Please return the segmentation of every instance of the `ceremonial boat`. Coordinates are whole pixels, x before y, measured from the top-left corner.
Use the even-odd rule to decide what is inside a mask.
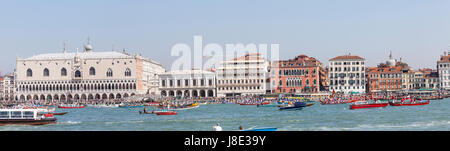
[[[364,101],[360,101],[356,102],[351,105],[350,104],[350,109],[359,109],[370,108],[385,107],[389,105],[389,103],[371,103]]]
[[[389,105],[394,106],[414,106],[423,105],[427,105],[431,102],[429,100],[425,102],[421,101],[419,101],[407,102],[408,101],[402,102],[389,102]]]

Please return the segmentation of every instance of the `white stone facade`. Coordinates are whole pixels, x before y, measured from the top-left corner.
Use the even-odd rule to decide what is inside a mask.
[[[15,100],[15,95],[14,97],[15,91],[15,84],[14,75],[12,74],[7,74],[9,75],[5,75],[1,81],[1,96],[0,100]]]
[[[89,48],[83,52],[79,53],[66,53],[68,52],[49,54],[43,54],[24,59],[17,59],[16,83],[17,89],[16,95],[19,100],[89,100],[112,99],[119,99],[138,94],[155,94],[158,92],[156,84],[157,74],[166,71],[161,65],[149,59],[144,58],[139,55],[132,55],[125,52],[117,52],[113,51],[107,52],[92,52]]]
[[[329,60],[329,65],[328,69],[329,73],[329,91],[333,93],[333,89],[336,93],[341,92],[339,93],[350,94],[355,93],[360,94],[364,94],[366,90],[365,65],[365,59],[358,56],[344,55],[345,56],[340,56],[333,58]]]
[[[164,73],[159,75],[159,85],[160,95],[163,97],[185,97],[189,98],[190,97],[216,97],[216,84],[215,73],[210,71],[198,70],[175,70],[177,71],[172,71]]]
[[[248,95],[261,95],[266,94],[268,85],[266,81],[268,74],[269,61],[265,59],[260,57],[260,54],[256,53],[257,54],[248,54],[244,56],[222,62],[220,66],[216,71],[217,79],[217,97],[226,97],[239,95],[243,96]]]

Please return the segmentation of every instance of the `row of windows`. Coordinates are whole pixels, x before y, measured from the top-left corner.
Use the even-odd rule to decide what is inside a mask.
[[[218,90],[261,90],[264,88],[260,86],[254,86],[252,87],[218,87]]]
[[[334,77],[332,73],[330,73],[329,77],[332,78],[339,78],[337,77],[343,78],[348,77],[352,78],[356,77],[357,78],[364,77],[364,73],[341,73],[337,74],[339,73],[334,73]]]
[[[136,89],[136,84],[134,83],[124,83],[122,84],[82,84],[58,85],[23,85],[18,87],[19,92],[20,91],[32,91],[30,92],[37,91],[57,91],[86,90],[132,90]]]
[[[361,67],[361,70],[360,69],[359,67],[343,67],[343,71],[360,71],[364,71],[364,67]],[[331,67],[329,68],[331,72],[332,71],[333,71],[334,68],[334,71],[340,72],[342,68],[341,67],[337,67],[333,68]]]
[[[50,76],[50,72],[49,69],[45,68],[43,71],[43,75],[44,77],[48,77]],[[91,67],[89,71],[89,75],[91,76],[95,76],[96,75],[96,71],[95,68]],[[112,69],[109,68],[106,73],[107,77],[111,77],[113,76],[113,72]],[[67,70],[66,68],[62,68],[60,72],[61,74],[61,76],[67,76]],[[128,68],[127,68],[124,74],[125,76],[130,77],[131,75],[131,70]],[[26,75],[28,77],[32,77],[33,75],[33,71],[30,69],[28,69]],[[75,77],[81,77],[81,71],[77,70],[76,72],[75,70]]]
[[[372,78],[374,77],[379,78],[377,77],[386,78],[399,78],[403,76],[400,74],[370,74],[371,79]]]
[[[359,81],[361,80],[330,80],[330,86],[335,85],[343,85],[347,84],[351,85],[355,84],[356,85],[364,85],[365,81],[364,83],[364,80]]]
[[[279,71],[279,75],[304,75],[308,76],[310,72],[309,71],[308,69],[304,70],[281,70]],[[316,73],[316,71],[314,68],[311,73],[313,75],[317,74]]]
[[[439,68],[440,66],[441,68],[444,67],[450,67],[450,64],[439,64]]]
[[[344,90],[349,89],[349,90],[352,89],[364,89],[364,86],[350,86],[346,87],[348,86],[342,86],[344,87],[340,86],[338,87],[330,87],[330,89],[342,90],[343,88]]]
[[[188,79],[183,79],[185,80],[176,80],[176,84],[178,87],[183,86],[181,85],[188,86],[190,85],[190,82],[192,82],[192,86],[196,86],[198,85],[198,81],[200,81],[200,86],[205,86],[206,79],[196,80],[198,79],[193,79],[192,81]],[[172,87],[174,86],[174,80],[168,80],[166,81],[167,80],[163,80],[161,81],[161,85],[162,87],[166,87],[167,86],[165,85],[170,85],[168,86]],[[210,79],[208,81],[208,86],[213,86],[213,81],[214,80]],[[182,81],[184,81],[184,82],[182,85]],[[168,84],[167,83],[167,81],[168,81]]]
[[[303,86],[302,85],[302,80],[287,80],[286,82],[286,86],[289,87]],[[310,86],[310,82],[308,78],[306,81],[306,85],[304,86]],[[281,86],[283,86],[283,82],[281,79],[279,82],[280,87]],[[315,84],[316,86],[317,82],[314,78],[313,83],[314,86]]]
[[[364,65],[364,62],[334,62],[334,65],[361,65],[359,64]],[[330,65],[333,65],[333,63],[330,63]]]
[[[89,84],[108,83],[122,83],[126,82],[130,83],[133,82],[137,82],[134,80],[107,80],[95,81],[86,80],[82,81],[46,81],[28,82],[18,82],[19,85],[28,84],[74,84],[83,83]]]
[[[258,83],[262,83],[265,81],[262,79],[249,79],[245,80],[218,80],[218,84],[247,84]]]

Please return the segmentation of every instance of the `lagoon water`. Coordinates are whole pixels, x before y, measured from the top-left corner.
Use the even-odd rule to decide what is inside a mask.
[[[0,131],[210,131],[215,124],[219,122],[224,130],[231,131],[237,130],[241,124],[245,129],[253,126],[262,127],[277,127],[279,131],[380,131],[396,131],[400,130],[413,131],[432,131],[441,130],[446,131],[450,130],[450,99],[431,101],[430,105],[420,106],[404,106],[396,107],[390,106],[383,108],[364,109],[354,110],[349,110],[349,104],[327,105],[321,105],[317,103],[311,107],[307,107],[302,110],[288,111],[280,111],[275,107],[270,107],[242,106],[235,104],[220,104],[202,105],[198,108],[184,111],[179,111],[178,115],[172,116],[159,116],[151,114],[142,114],[137,113],[143,108],[103,108],[87,107],[83,109],[57,109],[57,112],[70,112],[62,116],[56,116],[58,120],[57,124],[37,126],[0,126]],[[147,108],[150,112],[153,109]]]

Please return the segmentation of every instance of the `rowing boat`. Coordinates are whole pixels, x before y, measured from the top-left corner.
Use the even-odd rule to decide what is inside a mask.
[[[431,102],[429,100],[425,102],[419,102],[419,101],[411,103],[407,103],[395,102],[389,102],[389,105],[394,106],[414,106],[423,105],[427,105]]]
[[[158,112],[155,114],[160,115],[177,115],[177,112],[167,111],[161,111],[163,112]]]
[[[371,108],[384,107],[388,106],[388,103],[369,103],[365,101],[360,101],[356,102],[351,105],[350,104],[350,109],[358,109]]]

